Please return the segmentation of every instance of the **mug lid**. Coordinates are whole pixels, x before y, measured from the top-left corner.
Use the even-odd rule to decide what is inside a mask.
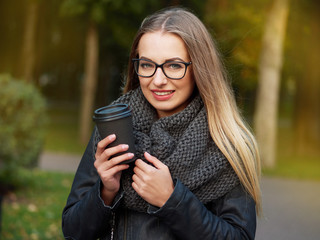
[[[126,117],[131,115],[131,111],[128,106],[127,104],[116,104],[112,105],[109,105],[98,109],[94,111],[93,121],[94,120],[108,120],[106,121],[114,120]]]

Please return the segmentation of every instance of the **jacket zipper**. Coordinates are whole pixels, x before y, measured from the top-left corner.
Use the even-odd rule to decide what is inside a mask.
[[[110,240],[113,240],[114,239],[115,225],[115,212],[112,211],[111,214],[112,212],[112,218],[111,229],[111,233]]]
[[[126,240],[127,238],[127,209],[125,209],[125,215],[124,228],[124,232],[123,239]]]

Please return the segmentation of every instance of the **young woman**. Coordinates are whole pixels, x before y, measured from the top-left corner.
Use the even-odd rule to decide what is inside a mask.
[[[157,12],[144,20],[134,40],[131,52],[124,94],[113,103],[126,103],[132,109],[136,152],[123,154],[116,157],[109,157],[127,150],[128,146],[123,144],[113,147],[105,148],[117,138],[113,134],[101,140],[95,129],[77,171],[68,200],[63,212],[62,227],[66,239],[175,239],[254,239],[256,227],[256,212],[260,207],[260,190],[259,185],[260,163],[256,144],[254,138],[244,123],[238,111],[217,52],[210,35],[200,20],[193,14],[181,8],[172,8]],[[135,156],[137,160],[129,165],[120,163]]]

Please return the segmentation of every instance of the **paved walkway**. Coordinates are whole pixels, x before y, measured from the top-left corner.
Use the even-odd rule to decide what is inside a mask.
[[[69,172],[75,172],[79,163],[81,159],[81,157],[82,156],[59,153],[44,152],[40,157],[39,162],[39,167],[44,170],[56,171]]]
[[[256,240],[315,240],[320,239],[320,182],[289,180],[286,179],[263,177],[262,183],[263,216],[258,221]],[[65,154],[48,153],[44,153],[40,159],[39,167],[45,170],[49,170],[69,172],[75,172],[82,156],[77,156]]]
[[[320,239],[320,182],[290,180],[277,178],[268,178],[264,177],[262,180],[262,195],[264,216],[258,221],[258,227],[256,237],[257,240],[315,240]]]

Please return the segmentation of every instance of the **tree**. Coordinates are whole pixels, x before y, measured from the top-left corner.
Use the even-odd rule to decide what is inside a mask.
[[[295,7],[301,11],[295,13],[294,19],[297,23],[299,27],[296,25],[292,26],[291,30],[293,34],[293,45],[289,52],[293,55],[290,55],[291,64],[296,67],[290,71],[292,75],[294,73],[296,84],[294,119],[294,150],[295,154],[302,155],[317,153],[319,153],[320,139],[320,68],[317,66],[320,61],[320,47],[318,39],[320,38],[320,33],[319,24],[320,18],[319,14],[320,8],[320,3],[308,0],[303,2],[297,1]]]
[[[280,79],[283,60],[283,45],[286,29],[289,7],[289,0],[273,0],[272,4],[267,16],[264,33],[262,41],[262,46],[259,64],[258,84],[256,104],[254,116],[254,127],[258,143],[259,143],[261,153],[261,157],[264,167],[271,168],[275,166],[276,148],[277,117],[279,93]]]
[[[120,44],[126,45],[130,39],[128,37],[133,31],[127,31],[130,27],[130,23],[126,25],[122,24],[124,20],[120,18],[124,16],[130,21],[130,17],[133,17],[146,10],[149,4],[154,5],[158,3],[141,0],[137,2],[129,2],[122,0],[88,0],[84,1],[80,0],[64,0],[61,7],[63,13],[67,15],[84,17],[88,19],[88,26],[86,40],[85,69],[85,77],[82,86],[82,96],[80,114],[80,126],[79,124],[80,140],[82,143],[86,143],[90,137],[92,122],[92,118],[91,118],[94,108],[95,97],[98,79],[99,53],[99,33],[98,29],[101,24],[108,22],[108,28],[110,32],[108,37],[112,36],[114,40],[118,40]]]
[[[36,57],[36,35],[39,7],[39,2],[36,0],[28,0],[26,7],[26,16],[24,24],[25,24],[24,31],[22,47],[21,61],[21,78],[28,82],[32,82],[34,78],[34,72]]]
[[[98,78],[98,70],[99,48],[99,35],[98,31],[97,26],[94,21],[91,21],[88,27],[86,39],[86,49],[85,72],[85,80],[82,86],[82,94],[80,122],[80,141],[83,143],[87,142],[89,135],[91,131],[90,127],[91,125],[91,117],[93,110],[95,96]]]
[[[218,47],[222,53],[224,61],[236,95],[239,107],[244,111],[247,118],[250,122],[253,109],[253,100],[257,82],[257,64],[259,57],[259,51],[260,47],[264,16],[264,11],[266,4],[266,0],[255,1],[251,1],[249,5],[247,0],[229,1],[231,0],[209,0],[206,2],[205,15],[205,22],[217,43]]]
[[[82,93],[80,115],[80,139],[81,143],[85,143],[88,141],[90,134],[91,118],[93,110],[93,105],[95,97],[97,83],[98,79],[99,47],[99,40],[98,23],[101,22],[104,17],[103,8],[104,10],[104,5],[107,1],[102,0],[98,1],[90,0],[86,1],[76,0],[65,0],[62,4],[61,9],[63,14],[68,15],[75,16],[80,15],[88,17],[88,22],[86,40],[85,63],[85,75],[84,80],[82,86]]]

